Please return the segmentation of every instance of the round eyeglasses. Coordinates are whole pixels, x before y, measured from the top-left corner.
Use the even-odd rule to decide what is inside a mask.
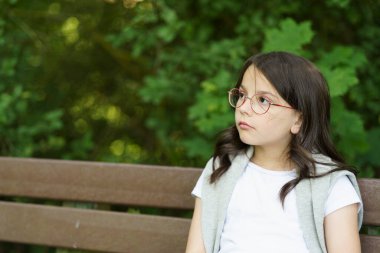
[[[292,107],[273,103],[265,96],[260,94],[256,94],[254,95],[250,98],[242,91],[237,88],[233,88],[228,92],[229,96],[228,97],[230,105],[234,108],[238,108],[242,106],[248,98],[250,100],[250,104],[253,111],[257,114],[262,115],[260,114],[265,114],[269,109],[271,105],[276,106],[292,109],[294,109]]]

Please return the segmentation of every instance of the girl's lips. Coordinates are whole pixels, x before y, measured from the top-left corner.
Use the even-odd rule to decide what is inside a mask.
[[[254,127],[251,126],[247,123],[243,121],[240,121],[239,124],[238,124],[241,129],[250,129]]]

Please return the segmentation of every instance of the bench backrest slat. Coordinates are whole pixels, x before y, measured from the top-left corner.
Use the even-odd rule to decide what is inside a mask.
[[[380,251],[380,236],[361,235],[360,234],[361,248],[361,252],[364,253],[379,253]]]
[[[364,209],[365,210],[364,215],[364,224],[374,226],[380,226],[380,184],[379,179],[359,179],[358,181],[363,201]]]
[[[0,201],[0,240],[10,241],[14,242],[44,245],[75,249],[93,250],[105,252],[124,253],[143,253],[184,252],[190,223],[189,219],[120,213],[105,211],[100,211],[72,208],[13,203]]]
[[[32,197],[59,200],[68,200],[117,204],[185,209],[193,209],[194,201],[190,194],[202,170],[191,168],[184,169],[172,167],[106,163],[98,162],[85,162],[42,159],[0,158],[0,195]]]

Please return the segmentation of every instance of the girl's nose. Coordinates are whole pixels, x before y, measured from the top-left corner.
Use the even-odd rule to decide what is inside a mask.
[[[243,114],[251,115],[252,112],[250,100],[248,99],[246,99],[242,105],[237,109]]]

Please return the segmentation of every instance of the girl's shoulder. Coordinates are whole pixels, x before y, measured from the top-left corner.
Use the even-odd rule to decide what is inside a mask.
[[[343,176],[347,176],[347,177],[355,188],[358,189],[358,185],[355,173],[345,169],[340,169],[335,171],[331,171],[339,167],[331,158],[322,154],[313,154],[313,158],[314,158],[316,162],[315,166],[316,170],[316,175],[324,175],[321,177],[315,178],[311,180],[311,184],[320,189],[325,188],[329,189]]]
[[[339,167],[338,166],[336,162],[335,162],[329,157],[325,155],[318,153],[316,154],[312,154],[313,159],[316,161],[315,165],[316,171],[316,175],[319,175],[327,173],[330,171],[335,169]],[[343,169],[336,171],[335,171],[331,173],[328,173],[334,175],[342,173],[346,174],[347,173],[353,173],[348,170]]]
[[[213,171],[214,163],[216,168],[219,164],[219,159],[220,158],[216,157],[217,158],[211,157],[207,162],[204,168],[204,172],[203,173],[207,174],[211,174]]]

